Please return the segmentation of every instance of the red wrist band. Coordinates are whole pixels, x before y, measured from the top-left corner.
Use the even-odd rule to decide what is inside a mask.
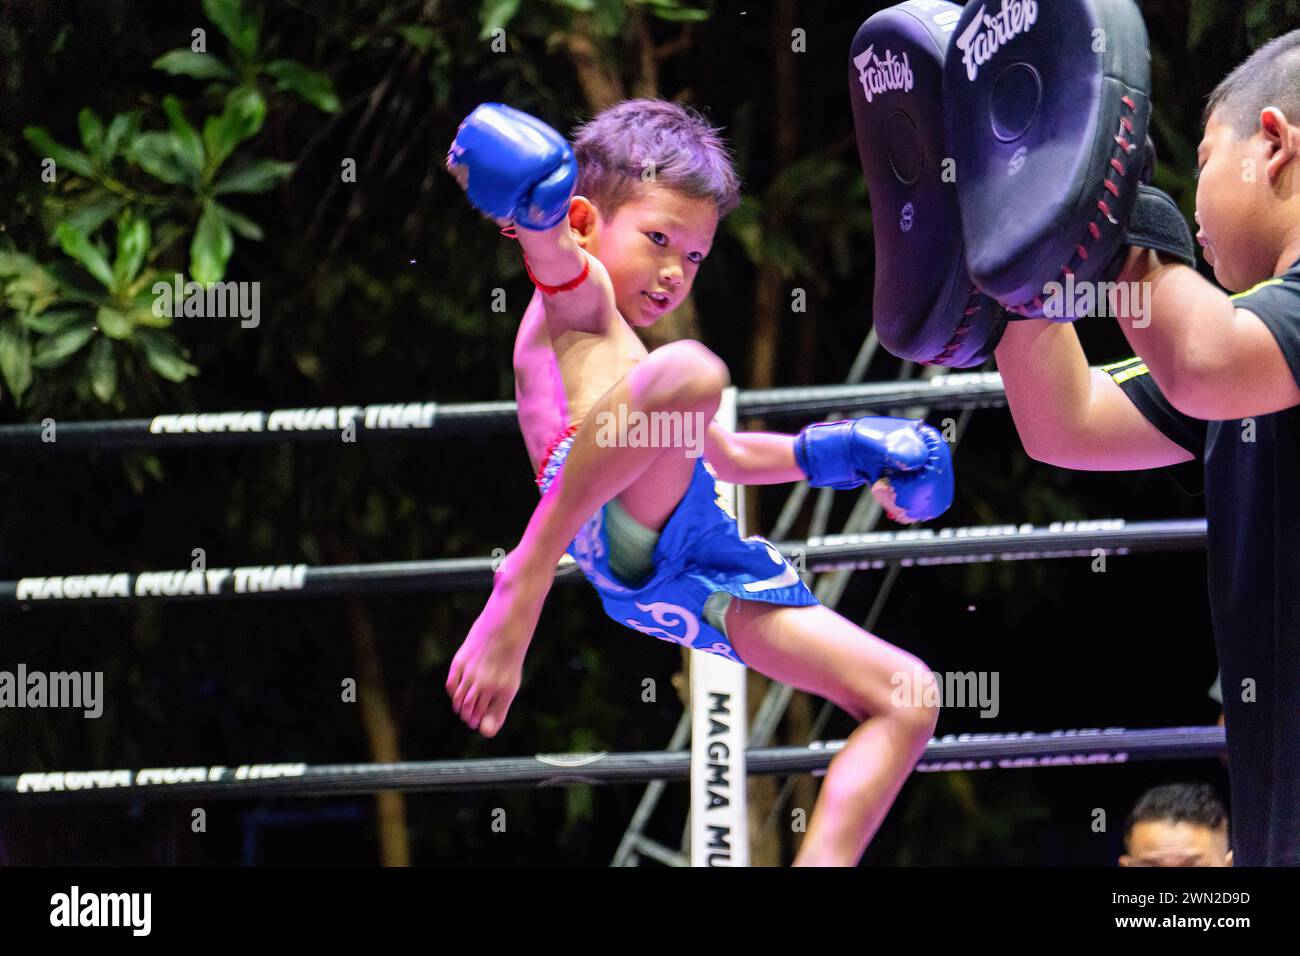
[[[553,286],[542,283],[532,274],[526,255],[524,258],[525,266],[529,276],[536,287],[545,295],[554,295],[558,293],[570,291],[581,285],[588,277],[590,270],[590,258],[584,253],[584,264],[581,273],[575,278],[560,285]]]
[[[524,258],[525,267],[531,281],[544,295],[554,295],[558,293],[570,291],[581,285],[587,278],[590,272],[590,258],[584,251],[584,264],[581,273],[575,278],[563,284],[553,286],[540,282],[531,271],[526,254]],[[513,224],[501,230],[501,235],[517,240],[516,228]]]

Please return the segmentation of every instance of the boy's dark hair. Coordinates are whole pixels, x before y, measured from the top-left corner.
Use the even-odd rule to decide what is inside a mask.
[[[721,219],[740,205],[740,184],[729,152],[719,133],[699,113],[674,102],[652,99],[631,99],[605,109],[575,131],[571,140],[579,167],[577,193],[590,199],[606,217],[612,216],[620,206],[633,199],[645,176],[653,175],[653,181],[692,197],[713,200]]]
[[[1282,110],[1290,123],[1300,122],[1300,28],[1274,39],[1262,46],[1221,81],[1210,96],[1202,118],[1204,126],[1215,111],[1219,111],[1218,121],[1227,124],[1239,139],[1249,138],[1257,131],[1260,114],[1265,107],[1275,106]]]
[[[1188,822],[1214,830],[1227,830],[1228,819],[1225,807],[1209,784],[1174,783],[1151,788],[1142,795],[1128,817],[1124,833],[1126,846],[1136,824],[1147,822]]]

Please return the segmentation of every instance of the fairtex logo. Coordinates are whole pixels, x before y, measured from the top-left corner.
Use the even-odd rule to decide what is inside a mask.
[[[1022,33],[1027,33],[1038,20],[1038,0],[1002,0],[1002,8],[992,16],[986,15],[984,5],[967,28],[955,41],[957,48],[963,52],[962,60],[966,67],[968,79],[973,82],[978,74],[979,67],[989,60],[1001,48]]]
[[[859,77],[868,103],[872,102],[874,96],[893,90],[909,91],[913,90],[914,78],[906,52],[899,60],[891,51],[886,49],[883,60],[874,56],[874,44],[853,59],[854,65],[859,69]]]

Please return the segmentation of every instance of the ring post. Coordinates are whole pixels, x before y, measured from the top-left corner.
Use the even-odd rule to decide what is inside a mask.
[[[690,841],[692,866],[722,866],[745,867],[749,864],[746,755],[747,735],[746,668],[716,655],[697,651],[689,655],[692,716]],[[730,388],[724,391],[715,422],[732,431],[736,426],[736,389]],[[718,492],[736,514],[741,537],[744,533],[741,490],[738,486],[717,482]]]

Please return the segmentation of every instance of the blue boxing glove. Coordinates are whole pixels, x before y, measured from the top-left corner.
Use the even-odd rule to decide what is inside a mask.
[[[799,432],[794,447],[796,461],[814,487],[853,489],[867,483],[894,520],[906,523],[933,519],[946,511],[953,501],[953,473],[950,451],[937,430],[918,420],[877,417],[867,417],[854,420],[810,425]]]
[[[577,162],[567,141],[555,130],[533,116],[499,103],[485,103],[475,108],[461,124],[447,156],[447,169],[457,178],[474,208],[504,225],[512,224],[532,230],[545,230],[561,222],[568,213],[569,203],[576,187]]]

